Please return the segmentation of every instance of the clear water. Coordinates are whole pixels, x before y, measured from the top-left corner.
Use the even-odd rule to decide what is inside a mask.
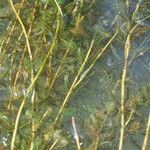
[[[77,113],[75,115],[78,121],[79,127],[79,133],[81,133],[81,138],[85,133],[83,120],[86,118],[90,118],[94,112],[102,110],[108,105],[112,102],[116,107],[119,103],[120,97],[120,92],[119,88],[116,88],[117,83],[121,78],[123,65],[124,53],[124,44],[118,38],[108,49],[103,58],[98,61],[92,71],[93,74],[89,77],[83,86],[79,88],[73,96],[70,103],[71,106],[77,109]],[[133,97],[137,95],[144,86],[150,86],[150,30],[148,30],[135,39],[133,39],[131,43],[132,45],[129,57],[130,63],[128,70],[127,77],[129,81],[128,88],[129,97]],[[95,25],[93,26],[96,33],[99,34],[103,31],[103,32],[111,34],[117,28],[121,29],[122,38],[125,39],[128,29],[129,17],[133,12],[135,8],[138,1],[131,2],[130,7],[126,8],[123,2],[118,0],[108,0],[104,1],[101,1],[97,4],[96,9],[97,21]],[[144,135],[144,131],[140,131],[140,133],[128,133],[125,138],[124,150],[130,149],[133,150],[140,150],[143,141]],[[140,106],[138,109],[140,116],[135,119],[139,120],[144,123],[150,111],[150,106],[144,107]],[[117,149],[118,142],[112,142],[108,143],[102,149],[110,150]],[[149,20],[147,20],[143,22],[142,21],[140,26],[149,26]],[[115,137],[116,139],[119,135],[119,131],[116,130]],[[150,9],[146,8],[147,15],[150,15]],[[142,17],[139,17],[139,21],[143,19]],[[112,91],[115,91],[115,94],[113,95]],[[82,142],[86,141],[84,138]],[[104,38],[108,38],[105,35]],[[111,118],[111,119],[113,123],[113,119]],[[150,147],[150,141],[149,144]]]
[[[111,0],[99,1],[97,0],[94,9],[93,13],[93,17],[95,21],[90,27],[90,33],[97,35],[102,35],[100,40],[107,41],[109,36],[113,34],[117,28],[119,29],[120,35],[109,47],[106,52],[103,56],[95,65],[92,70],[90,74],[81,87],[79,87],[72,96],[69,103],[69,107],[74,111],[74,115],[76,119],[77,129],[82,142],[87,144],[90,139],[85,128],[85,120],[92,118],[94,113],[106,109],[118,109],[120,100],[120,87],[118,86],[118,82],[121,78],[124,59],[124,45],[128,30],[131,19],[131,15],[135,9],[139,1],[135,0],[130,2],[130,7],[125,6],[122,0]],[[149,92],[150,82],[150,30],[148,30],[135,38],[131,42],[132,46],[129,57],[130,63],[127,74],[128,82],[127,89],[128,97],[136,97],[140,90],[146,87],[146,92]],[[131,150],[140,150],[144,137],[145,127],[144,125],[142,130],[140,132],[136,132],[128,133],[125,138],[124,150],[130,149]],[[2,80],[0,86],[0,109],[2,110],[4,105],[3,104],[12,93],[9,88],[9,86],[5,80]],[[139,115],[136,115],[135,121],[143,122],[145,126],[145,121],[147,118],[150,111],[150,105],[146,106],[141,106],[137,108]],[[117,113],[113,112],[112,116],[108,118],[108,122],[112,135],[117,139],[119,136],[118,124],[116,124],[116,119]],[[147,6],[143,6],[144,9],[137,14],[132,22],[136,23],[143,19],[146,16],[150,15],[150,11]],[[118,146],[118,140],[114,141],[111,141],[100,148],[103,150],[116,150]],[[66,117],[64,123],[65,128],[68,130],[73,138],[73,134],[71,122],[71,117]],[[150,21],[148,19],[140,23],[140,27],[142,28],[150,26]],[[0,33],[2,33],[7,24],[7,20],[6,22],[0,22]],[[8,135],[4,132],[2,137],[0,136],[1,143],[5,143]],[[8,72],[8,68],[0,67],[0,73],[3,75]],[[73,148],[71,146],[68,150]]]

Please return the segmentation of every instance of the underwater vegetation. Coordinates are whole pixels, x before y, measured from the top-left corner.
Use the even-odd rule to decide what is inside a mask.
[[[0,11],[0,115],[0,150],[104,150],[124,150],[128,149],[135,150],[150,150],[150,145],[149,137],[150,129],[150,37],[150,4],[149,0],[58,0],[1,0]]]

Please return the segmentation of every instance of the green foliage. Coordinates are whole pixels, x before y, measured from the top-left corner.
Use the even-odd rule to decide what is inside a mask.
[[[114,141],[118,141],[120,126],[119,118],[121,113],[120,106],[120,86],[122,73],[124,46],[127,34],[133,23],[135,24],[138,18],[139,12],[145,17],[148,11],[141,7],[130,19],[126,14],[126,5],[117,4],[118,14],[114,18],[113,22],[106,26],[107,21],[110,21],[109,15],[104,19],[101,13],[101,9],[96,9],[97,4],[101,7],[101,1],[94,1],[89,0],[85,1],[46,0],[32,1],[25,2],[22,6],[18,8],[14,5],[22,22],[17,18],[15,12],[10,16],[7,21],[0,18],[0,24],[3,28],[0,38],[0,105],[1,110],[0,114],[0,137],[7,137],[6,147],[11,148],[13,139],[15,136],[14,149],[23,150],[28,150],[63,149],[72,150],[76,149],[76,135],[78,133],[82,149],[87,150],[99,149],[101,147],[108,149],[114,149]],[[150,89],[149,85],[143,86],[140,90],[133,81],[130,65],[143,56],[146,51],[143,46],[146,42],[146,37],[138,48],[132,47],[128,73],[128,75],[125,81],[126,92],[125,99],[125,121],[127,121],[125,135],[125,139],[131,133],[139,133],[144,122],[139,122],[139,111],[141,107],[149,107],[149,101],[150,97],[149,93]],[[109,44],[107,43],[118,28],[120,33]],[[134,34],[140,30],[143,34],[150,29],[147,26],[144,30],[142,25]],[[75,124],[77,129],[76,134],[73,129],[72,117],[75,117]],[[103,51],[107,44],[111,45],[111,49]],[[136,37],[130,43],[136,43]],[[112,29],[107,29],[110,25]],[[143,55],[138,55],[140,51]],[[103,20],[98,21],[99,18]]]
[[[50,3],[55,1],[53,0],[40,0],[40,2],[45,3]],[[65,3],[65,0],[56,0],[57,2],[61,4]]]

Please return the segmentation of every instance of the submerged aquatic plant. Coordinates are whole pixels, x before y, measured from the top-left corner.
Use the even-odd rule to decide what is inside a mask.
[[[123,149],[124,141],[128,134],[137,133],[143,131],[145,123],[138,120],[140,114],[138,113],[141,107],[149,105],[149,86],[143,87],[138,92],[132,88],[132,75],[128,74],[128,70],[134,61],[140,57],[139,52],[144,52],[141,50],[137,51],[130,59],[130,51],[132,48],[133,41],[149,30],[149,26],[141,29],[141,21],[139,24],[134,20],[139,10],[137,9],[138,5],[132,14],[131,21],[126,15],[125,11],[113,20],[112,26],[114,30],[106,30],[104,21],[102,24],[96,21],[99,16],[96,12],[96,6],[99,2],[95,0],[91,1],[39,0],[32,0],[28,2],[23,0],[21,2],[9,0],[9,3],[4,2],[6,7],[2,9],[2,12],[6,11],[5,15],[0,11],[0,24],[4,22],[5,26],[1,31],[0,40],[0,100],[1,104],[0,123],[0,134],[2,146],[13,150],[17,149],[22,150],[68,149],[78,149],[93,150],[114,147],[119,145],[119,150]],[[97,70],[100,76],[100,96],[97,101],[104,101],[97,104],[92,99],[84,104],[83,96],[79,97],[79,104],[72,100],[74,95],[81,91],[89,81],[92,86],[90,79]],[[125,45],[123,58],[119,56],[118,52],[112,45],[118,43],[123,47]],[[143,150],[146,149],[149,127],[149,122],[148,120],[146,133],[143,144]],[[121,17],[129,21],[124,23],[122,27],[118,28],[119,21]],[[113,57],[107,49],[111,45]],[[119,61],[124,58],[123,62],[116,63],[115,58]],[[97,67],[97,62],[102,62],[101,66]],[[91,91],[89,86],[87,93]],[[119,138],[119,128],[121,132]],[[121,94],[121,103],[120,100],[120,92]],[[121,72],[117,71],[121,68]],[[113,60],[113,63],[108,60]],[[120,144],[117,143],[120,139]]]

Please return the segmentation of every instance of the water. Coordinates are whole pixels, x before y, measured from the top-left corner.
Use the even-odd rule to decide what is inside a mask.
[[[146,124],[146,120],[150,111],[148,94],[150,87],[150,42],[150,31],[148,28],[150,25],[149,19],[145,20],[142,23],[143,18],[149,15],[149,9],[147,5],[140,7],[140,11],[136,13],[132,21],[132,15],[139,1],[137,0],[130,2],[130,6],[128,7],[120,0],[111,0],[99,1],[97,0],[93,12],[94,23],[91,23],[91,25],[87,30],[90,34],[98,36],[100,35],[100,41],[106,43],[116,29],[119,29],[119,35],[109,47],[104,55],[99,59],[82,85],[75,91],[70,100],[68,109],[69,115],[64,120],[64,127],[66,130],[68,135],[72,137],[73,146],[75,143],[75,139],[70,117],[74,116],[76,119],[77,130],[79,134],[82,145],[86,147],[92,140],[92,135],[90,125],[95,127],[96,130],[101,138],[101,150],[115,150],[118,148],[118,144],[120,121],[118,116],[118,112],[120,105],[120,80],[121,78],[124,60],[124,44],[131,24],[135,24],[140,22],[140,27],[137,33],[142,32],[139,34],[135,34],[135,36],[131,42],[132,47],[129,56],[129,62],[126,85],[126,99],[132,99],[133,105],[137,103],[138,107],[127,104],[127,113],[126,115],[134,109],[138,112],[133,115],[134,120],[131,120],[131,124],[127,128],[124,141],[124,150],[128,149],[135,150],[140,150],[144,136]],[[1,111],[4,107],[4,104],[8,98],[12,95],[20,100],[19,93],[21,97],[26,94],[25,88],[20,86],[20,93],[13,92],[11,88],[4,78],[2,79],[0,89],[0,104]],[[107,117],[105,124],[102,129],[97,128],[96,120],[102,120]],[[1,133],[4,135],[0,135],[0,143],[6,144],[8,135],[5,133]],[[0,67],[0,75],[5,75],[9,69]],[[6,27],[7,21],[0,24],[0,33]],[[76,149],[77,148],[72,146],[67,149]],[[146,107],[141,101],[142,99],[147,105]],[[145,27],[146,31],[141,32]],[[141,122],[140,126],[138,126],[138,122]],[[144,94],[140,93],[144,90]],[[6,120],[5,116],[1,116]],[[108,137],[104,136],[108,133]]]
[[[84,85],[76,91],[71,100],[71,106],[77,109],[77,113],[75,115],[78,121],[79,127],[79,133],[84,134],[85,130],[82,131],[82,128],[85,128],[83,120],[89,119],[93,113],[105,109],[107,105],[113,104],[113,109],[115,108],[114,105],[119,107],[120,91],[118,83],[121,78],[123,65],[124,53],[124,43],[118,40],[109,47],[107,51],[104,55],[102,59],[98,61],[92,71],[93,72],[92,76],[88,78]],[[149,41],[150,33],[149,29],[138,37],[131,41],[131,45],[132,45],[129,56],[129,64],[127,76],[128,87],[128,91],[129,97],[136,97],[140,92],[143,86],[148,87],[150,86],[150,39]],[[107,0],[96,5],[96,14],[98,14],[97,22],[94,26],[95,31],[98,35],[102,32],[109,33],[114,32],[115,28],[120,28],[122,36],[124,36],[125,40],[129,26],[129,19],[139,1],[132,2],[131,8],[126,8],[124,2],[113,0]],[[135,150],[140,150],[143,141],[144,135],[145,130],[139,132],[127,133],[125,138],[125,142],[123,148],[124,150],[128,149]],[[147,106],[140,106],[136,109],[139,113],[139,116],[135,115],[136,120],[144,123],[147,118],[150,111],[149,105]],[[115,142],[108,144],[102,146],[102,149],[117,149],[118,141],[116,140]],[[149,19],[140,24],[141,28],[145,26],[149,26]],[[141,17],[138,18],[139,21],[143,19],[141,13],[144,12],[139,12],[138,17],[140,14]],[[119,132],[117,131],[115,135],[115,139],[119,137]],[[147,15],[150,15],[148,7],[145,11]],[[111,122],[112,118],[107,122]],[[83,139],[83,143],[87,140]],[[105,35],[104,38],[108,38]],[[149,144],[150,147],[150,141]]]

